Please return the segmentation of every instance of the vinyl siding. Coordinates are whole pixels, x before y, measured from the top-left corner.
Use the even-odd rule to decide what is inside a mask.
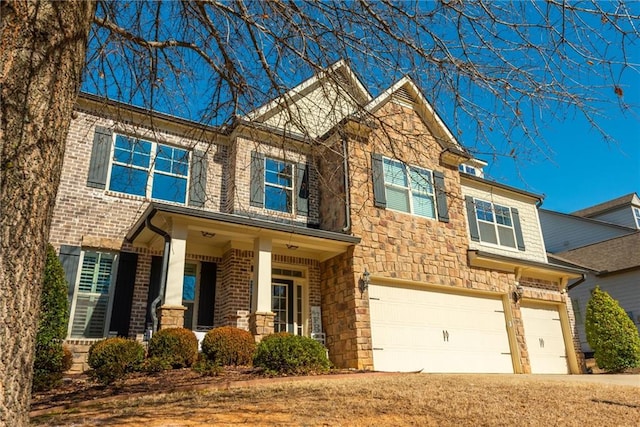
[[[628,230],[608,224],[603,224],[581,218],[544,210],[540,210],[539,214],[545,245],[548,252],[555,253],[565,251],[628,234],[632,231]]]
[[[624,226],[633,228],[637,228],[632,208],[631,206],[626,206],[619,209],[614,210],[606,212],[605,213],[593,216],[591,218]]]

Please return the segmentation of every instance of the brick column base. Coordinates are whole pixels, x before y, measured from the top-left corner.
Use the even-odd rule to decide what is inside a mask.
[[[274,333],[274,323],[275,313],[269,312],[256,312],[250,314],[249,319],[249,330],[254,337],[256,342],[260,342],[263,337],[270,334]]]
[[[159,324],[160,322],[159,330],[171,328],[180,328],[184,327],[184,315],[187,308],[183,306],[171,306],[163,305],[158,309],[159,315]]]

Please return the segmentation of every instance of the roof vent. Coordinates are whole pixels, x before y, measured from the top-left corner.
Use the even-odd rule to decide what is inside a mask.
[[[396,91],[393,95],[393,97],[394,101],[398,101],[401,104],[409,107],[413,107],[413,102],[414,104],[413,98],[409,92],[406,88],[407,87],[402,87]]]

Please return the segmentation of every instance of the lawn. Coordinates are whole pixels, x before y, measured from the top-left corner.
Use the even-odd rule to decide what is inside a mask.
[[[247,424],[252,425],[314,425],[377,426],[398,425],[468,426],[521,425],[544,426],[553,425],[572,426],[597,425],[640,426],[640,389],[634,387],[572,382],[546,381],[530,376],[514,375],[451,375],[425,374],[355,375],[314,379],[291,382],[263,382],[250,388],[164,393],[114,400],[96,405],[72,409],[57,414],[37,417],[31,420],[35,425],[90,425],[191,426]]]

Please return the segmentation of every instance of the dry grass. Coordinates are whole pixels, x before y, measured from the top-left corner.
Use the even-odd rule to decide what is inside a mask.
[[[374,425],[493,426],[497,425],[542,426],[559,425],[566,426],[601,425],[640,426],[640,389],[633,387],[542,380],[531,376],[398,374],[381,376],[352,376],[335,379],[319,379],[289,383],[265,384],[250,388],[219,391],[184,392],[118,400],[105,404],[67,411],[53,416],[34,418],[33,423],[41,425],[90,425],[191,426],[248,424],[253,425],[324,425],[367,426]]]

